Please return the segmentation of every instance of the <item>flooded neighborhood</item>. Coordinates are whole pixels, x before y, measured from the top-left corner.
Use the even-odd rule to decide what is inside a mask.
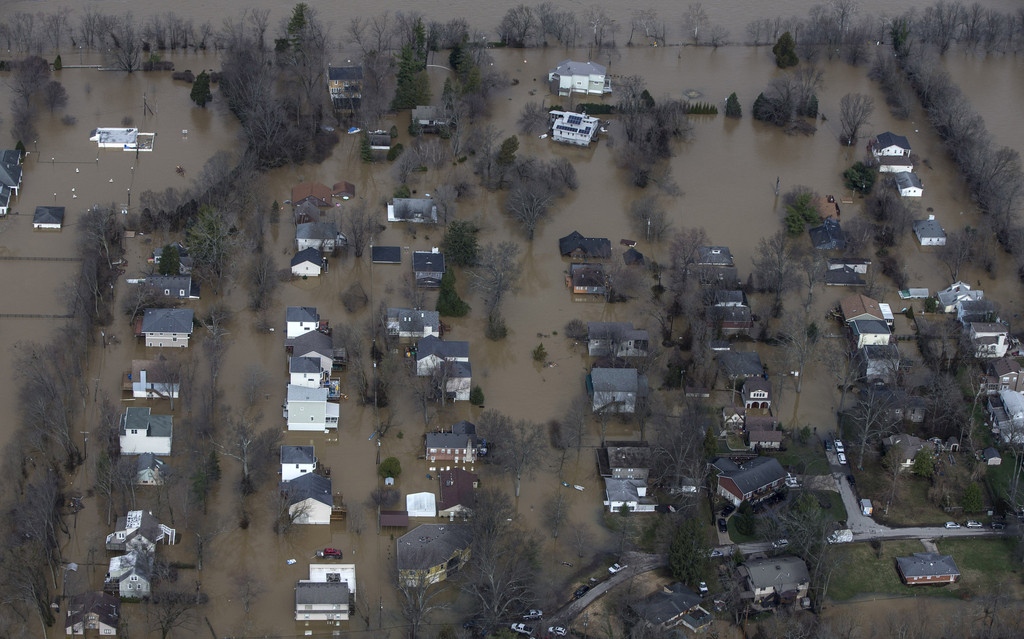
[[[1008,0],[890,5],[873,0],[626,6],[460,2],[425,6],[373,3],[220,6],[188,2],[169,8],[94,0],[86,6],[4,1],[0,20],[0,333],[4,528],[1,625],[8,636],[317,637],[1013,637],[1023,621],[1024,420],[1022,130],[1014,108],[1024,100],[1024,13]]]

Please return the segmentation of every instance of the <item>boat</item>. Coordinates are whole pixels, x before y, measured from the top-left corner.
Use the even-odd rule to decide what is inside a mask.
[[[354,134],[358,133],[362,130],[358,127],[353,126],[348,129],[347,133],[350,134]]]
[[[573,488],[579,491],[584,491],[585,487],[581,485],[573,485]]]
[[[567,482],[562,480],[561,485],[565,487],[570,487],[570,484]]]

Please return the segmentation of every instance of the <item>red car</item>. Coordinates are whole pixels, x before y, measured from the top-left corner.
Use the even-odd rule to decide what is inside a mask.
[[[343,554],[340,550],[333,548],[325,548],[318,553],[321,558],[338,559],[342,559]]]

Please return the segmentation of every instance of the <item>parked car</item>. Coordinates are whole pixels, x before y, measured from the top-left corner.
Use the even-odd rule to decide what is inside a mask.
[[[622,570],[627,567],[619,564],[620,563],[615,563],[608,568],[609,573],[614,574]]]
[[[523,623],[515,623],[511,624],[510,628],[513,632],[529,636],[533,634],[533,628]]]
[[[982,528],[983,524],[980,522],[973,520],[968,520],[966,523],[966,527],[969,528]]]
[[[851,487],[855,487],[856,486],[856,482],[855,477],[851,474],[847,474],[846,478],[848,482]]]
[[[537,620],[543,618],[543,611],[538,609],[531,609],[521,617],[525,620]]]
[[[834,449],[834,445],[832,441],[833,440],[827,439],[825,440],[824,441],[824,447],[827,452],[832,452]]]
[[[726,518],[719,518],[717,521],[718,530],[722,533],[728,532],[728,524]]]
[[[730,503],[726,505],[721,509],[721,517],[727,517],[732,514],[735,510],[735,506]]]
[[[1001,522],[991,522],[991,528],[995,530],[1000,530],[1005,528],[1005,524]]]
[[[835,449],[837,453],[844,453],[845,449],[842,441],[838,439],[837,438],[834,442]]]
[[[846,455],[842,452],[838,452],[837,455],[837,459],[839,464],[841,465],[845,465],[847,464],[847,460]]]
[[[709,557],[714,558],[719,558],[724,556],[724,552],[716,548],[710,551],[709,556]]]
[[[331,559],[342,559],[343,555],[342,551],[337,549],[328,547],[317,553],[320,558]]]
[[[560,626],[553,626],[548,628],[548,633],[553,635],[560,636],[567,636],[567,628]]]
[[[772,543],[772,547],[776,549],[781,549],[787,547],[789,543],[788,539],[782,538],[784,539],[779,539]]]
[[[584,596],[590,590],[590,586],[584,585],[577,589],[573,594],[573,600],[577,600]]]
[[[956,522],[951,521],[947,521],[943,526],[947,529],[958,529],[962,527]]]
[[[698,587],[698,591],[701,596],[708,594],[709,590],[705,581],[700,581]]]

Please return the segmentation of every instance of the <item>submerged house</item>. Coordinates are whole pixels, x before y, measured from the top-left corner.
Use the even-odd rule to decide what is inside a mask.
[[[456,574],[469,559],[472,539],[468,525],[446,524],[423,524],[396,540],[396,562],[400,580],[412,586],[427,585],[443,581]]]
[[[631,414],[635,412],[637,401],[646,397],[648,392],[647,380],[646,376],[641,374],[634,368],[594,368],[586,379],[587,389],[592,399],[592,410],[596,413],[606,412]]]
[[[438,222],[437,207],[433,200],[428,198],[395,198],[387,206],[387,218],[389,222],[434,223]]]
[[[567,96],[573,93],[589,95],[603,95],[612,91],[610,80],[607,76],[607,71],[605,66],[592,62],[576,62],[568,59],[561,62],[548,73],[548,80],[551,92],[561,96]]]
[[[567,112],[555,110],[550,112],[551,124],[551,136],[553,141],[580,146],[588,146],[594,138],[599,129],[600,122],[597,118],[581,113]]]
[[[917,174],[910,172],[901,172],[895,174],[895,183],[899,192],[902,197],[921,197],[923,194],[923,184]]]

